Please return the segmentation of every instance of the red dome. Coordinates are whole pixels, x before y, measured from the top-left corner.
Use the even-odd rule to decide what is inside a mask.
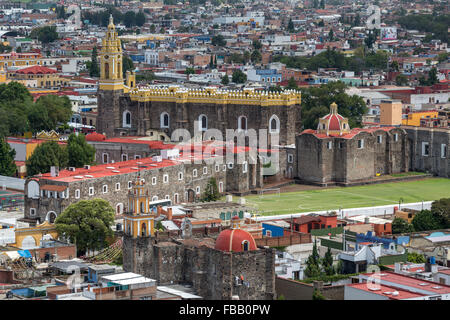
[[[340,123],[339,118],[335,115],[334,114],[330,117],[329,121],[329,125],[328,130],[334,130],[339,131],[340,129]]]
[[[218,250],[225,251],[240,252],[244,251],[243,248],[243,242],[248,240],[248,251],[257,250],[256,243],[252,235],[248,232],[241,229],[226,229],[220,233],[216,240],[215,249]]]
[[[88,134],[85,139],[87,140],[85,141],[102,141],[106,140],[106,136],[102,134],[95,132]]]

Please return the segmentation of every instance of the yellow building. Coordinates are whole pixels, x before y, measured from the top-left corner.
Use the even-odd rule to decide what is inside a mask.
[[[23,67],[37,65],[41,64],[42,57],[41,53],[23,53],[9,52],[11,53],[0,54],[0,67],[6,69],[9,67]]]
[[[11,245],[13,246],[27,249],[41,246],[41,241],[49,239],[58,239],[58,234],[55,226],[51,223],[47,221],[41,224],[33,227],[15,229],[15,233],[16,243]]]
[[[106,36],[102,41],[102,47],[100,53],[100,80],[99,82],[100,90],[123,90],[125,94],[130,91],[130,89],[134,88],[136,83],[134,71],[127,71],[126,76],[126,84],[124,84],[123,74],[122,57],[123,57],[122,52],[121,41],[118,36],[113,22],[113,18],[111,14]]]
[[[400,218],[407,221],[409,223],[411,223],[414,217],[419,211],[409,211],[397,210],[394,215],[395,215],[395,218]]]
[[[101,63],[100,70],[100,81],[99,85],[101,90],[118,90],[123,89],[123,84],[122,51],[120,39],[118,37],[113,20],[113,19],[111,14],[106,37],[102,41],[102,47],[100,53],[100,59]]]
[[[425,111],[421,112],[414,112],[410,113],[407,115],[407,119],[403,119],[402,121],[402,125],[415,126],[419,127],[420,125],[420,120],[423,118],[436,118],[438,115],[438,111]]]
[[[124,212],[124,232],[134,238],[152,236],[154,235],[154,221],[155,215],[152,213],[149,205],[150,201],[149,191],[145,189],[145,182],[138,177],[138,178],[128,196],[128,204],[129,212]]]
[[[402,124],[402,102],[399,100],[382,100],[380,104],[380,125],[395,126]]]
[[[68,79],[60,77],[60,76],[57,70],[49,68],[42,66],[37,65],[8,72],[6,82],[15,81],[21,83],[25,86],[29,88],[47,88],[67,86],[68,82]]]

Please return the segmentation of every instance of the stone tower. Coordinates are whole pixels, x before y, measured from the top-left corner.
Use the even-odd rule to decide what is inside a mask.
[[[149,206],[149,192],[145,188],[145,184],[144,180],[138,177],[132,189],[128,195],[128,211],[123,213],[124,221],[124,232],[133,238],[154,236],[154,220],[155,216]]]
[[[111,14],[107,33],[105,37],[102,41],[102,47],[100,53],[100,75],[98,95],[98,107],[97,132],[104,134],[108,137],[115,136],[114,129],[121,127],[121,123],[119,99],[124,93],[124,83],[122,67],[122,53],[121,42],[117,35]]]

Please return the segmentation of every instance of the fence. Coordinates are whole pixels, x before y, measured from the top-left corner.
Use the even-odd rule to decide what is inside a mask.
[[[405,253],[397,255],[391,255],[383,256],[379,257],[379,264],[384,265],[391,265],[396,263],[397,262],[406,262],[407,260],[407,252],[405,252]]]
[[[321,243],[321,246],[323,246],[335,249],[342,250],[343,250],[343,243],[327,239],[320,239]]]
[[[255,241],[258,246],[279,247],[283,247],[297,244],[310,243],[312,242],[311,236],[310,234],[302,233],[294,233],[289,235],[281,237],[264,237],[260,239],[255,239]]]
[[[327,236],[330,232],[332,236],[335,236],[337,234],[342,234],[343,232],[343,227],[337,227],[335,228],[331,228],[325,229],[327,228],[319,229],[313,229],[310,231],[311,235],[316,236]]]

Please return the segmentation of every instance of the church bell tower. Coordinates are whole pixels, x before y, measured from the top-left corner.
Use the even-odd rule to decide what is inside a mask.
[[[107,31],[102,43],[102,47],[100,51],[100,75],[99,86],[97,95],[98,103],[98,111],[96,131],[109,137],[117,136],[120,133],[115,129],[121,127],[120,97],[124,95],[124,85],[122,61],[123,57],[121,42],[116,31],[112,16],[111,14]]]
[[[102,48],[100,54],[101,63],[100,78],[100,90],[118,90],[123,89],[124,82],[123,82],[122,59],[122,53],[121,42],[115,29],[112,16],[111,14],[106,37],[102,41]]]

